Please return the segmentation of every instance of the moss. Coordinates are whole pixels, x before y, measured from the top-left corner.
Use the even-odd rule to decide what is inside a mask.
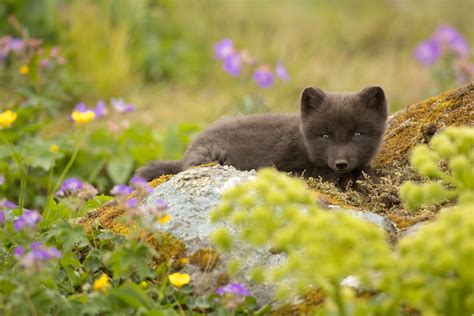
[[[296,315],[294,316],[307,315],[313,315],[318,307],[324,302],[324,296],[320,290],[315,289],[308,292],[302,296],[302,303],[294,304],[289,304],[283,305],[271,311],[271,315],[276,316],[289,316]]]
[[[153,180],[148,183],[152,188],[156,188],[156,187],[172,178],[175,175],[163,175]]]
[[[170,262],[175,270],[179,268],[183,265],[180,259],[186,257],[186,247],[184,243],[179,239],[170,234],[162,232],[159,232],[154,234],[148,233],[141,233],[140,239],[153,247],[156,251],[158,255],[157,262],[158,264],[166,262]]]
[[[199,267],[201,271],[212,271],[219,261],[219,255],[217,251],[212,248],[202,248],[193,253],[190,258],[190,263]]]

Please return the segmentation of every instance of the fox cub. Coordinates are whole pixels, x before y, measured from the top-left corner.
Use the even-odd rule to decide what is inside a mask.
[[[222,165],[231,165],[240,170],[248,170],[271,166],[281,171],[302,175],[306,177],[320,177],[341,187],[345,187],[349,181],[361,178],[363,172],[376,179],[369,166],[382,141],[387,119],[387,102],[383,89],[379,87],[368,87],[357,93],[327,93],[318,88],[309,87],[304,90],[301,97],[300,113],[244,115],[219,120],[195,138],[180,161],[155,161],[137,170],[137,175],[147,180],[151,180],[165,174],[175,174],[190,167],[212,162],[217,162]]]

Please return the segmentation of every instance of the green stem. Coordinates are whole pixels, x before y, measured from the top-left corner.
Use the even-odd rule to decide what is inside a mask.
[[[335,284],[334,289],[334,298],[338,307],[339,313],[338,315],[341,316],[346,316],[346,310],[344,304],[343,298],[341,294],[341,289],[339,285],[337,284]]]
[[[54,194],[59,188],[65,177],[73,165],[77,157],[79,151],[85,138],[85,136],[87,132],[87,130],[82,134],[82,138],[77,142],[72,155],[67,164],[65,168],[64,168],[55,184],[49,192],[47,198],[45,207],[43,212],[45,213],[49,210],[50,204],[53,198]]]
[[[24,193],[26,186],[26,173],[21,162],[20,158],[8,140],[3,133],[0,133],[2,140],[6,145],[10,153],[10,154],[17,165],[20,173],[20,186],[19,201],[18,203],[21,209],[24,205]]]

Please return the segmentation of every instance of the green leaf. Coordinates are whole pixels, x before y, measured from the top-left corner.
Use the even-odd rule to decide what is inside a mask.
[[[107,172],[115,184],[125,183],[129,177],[132,171],[134,163],[131,157],[124,155],[118,155],[110,160],[107,164],[106,167]]]
[[[143,289],[137,285],[130,282],[128,282],[117,288],[113,288],[109,290],[109,295],[114,298],[129,306],[136,308],[144,308],[149,309],[153,307],[153,301],[148,297]]]

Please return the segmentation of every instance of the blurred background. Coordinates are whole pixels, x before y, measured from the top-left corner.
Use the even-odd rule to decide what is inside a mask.
[[[0,110],[13,109],[19,113],[18,128],[9,135],[13,143],[29,143],[28,153],[47,151],[52,142],[61,148],[56,159],[58,165],[72,152],[70,140],[73,127],[66,117],[72,110],[87,107],[96,108],[101,101],[109,113],[94,129],[72,172],[104,189],[127,179],[136,167],[156,158],[179,158],[192,136],[219,116],[237,113],[278,112],[298,111],[301,91],[308,86],[317,86],[328,91],[357,91],[369,85],[380,85],[386,90],[392,112],[423,99],[471,81],[474,75],[474,61],[470,44],[474,43],[473,0],[370,0],[366,1],[216,0],[0,0]],[[48,171],[51,166],[44,162],[44,155],[38,153],[39,159],[29,157],[31,173],[38,167]],[[8,165],[0,165],[0,172],[7,173]]]

